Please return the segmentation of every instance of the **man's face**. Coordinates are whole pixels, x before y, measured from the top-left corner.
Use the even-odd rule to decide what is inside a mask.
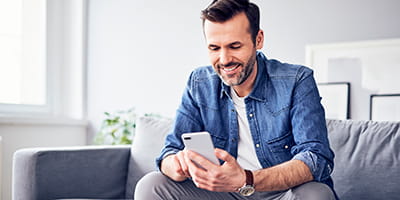
[[[249,30],[249,23],[245,13],[239,13],[229,20],[222,23],[216,22],[212,22],[207,19],[204,23],[204,31],[209,53],[209,57],[214,69],[226,85],[233,86],[238,86],[247,81],[254,81],[255,78],[256,50],[262,48],[262,43],[256,42],[256,46],[253,42]],[[256,41],[261,37],[262,36],[257,36]],[[248,79],[251,75],[253,79]]]

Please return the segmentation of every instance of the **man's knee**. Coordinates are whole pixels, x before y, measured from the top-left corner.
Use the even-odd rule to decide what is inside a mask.
[[[148,188],[147,187],[159,184],[161,184],[167,181],[167,177],[166,177],[161,173],[156,171],[152,171],[154,172],[151,172],[142,177],[138,182],[136,188],[144,187]]]
[[[292,194],[293,192],[294,199],[309,200],[335,200],[335,198],[334,194],[329,186],[325,184],[317,182],[309,182],[307,183],[306,183],[291,189]]]
[[[156,188],[157,188],[167,183],[168,178],[163,175],[162,173],[158,172],[150,172],[141,178],[138,182],[135,189],[135,199],[157,199],[152,195],[156,195],[155,192]]]

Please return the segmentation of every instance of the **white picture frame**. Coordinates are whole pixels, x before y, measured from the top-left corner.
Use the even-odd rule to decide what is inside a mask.
[[[370,120],[377,121],[400,121],[400,94],[373,94],[370,98]]]
[[[313,69],[315,78],[317,83],[332,82],[351,82],[351,93],[350,111],[352,119],[369,120],[369,99],[371,94],[383,94],[400,93],[400,80],[399,76],[400,72],[400,38],[391,39],[367,41],[348,42],[342,43],[320,44],[310,45],[306,46],[306,65]]]
[[[321,102],[325,110],[325,117],[328,119],[335,119],[344,120],[350,118],[350,83],[346,82],[338,82],[334,83],[318,83],[318,88],[321,98],[322,96]]]

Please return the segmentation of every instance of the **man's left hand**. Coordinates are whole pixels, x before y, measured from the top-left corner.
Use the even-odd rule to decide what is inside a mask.
[[[186,151],[185,154],[186,163],[188,164],[189,172],[191,176],[193,181],[197,187],[211,191],[224,192],[235,192],[244,185],[246,180],[246,176],[244,170],[240,167],[235,158],[225,151],[221,149],[215,148],[215,155],[221,160],[226,161],[221,165],[217,165],[211,162],[199,154],[195,152],[191,151]]]

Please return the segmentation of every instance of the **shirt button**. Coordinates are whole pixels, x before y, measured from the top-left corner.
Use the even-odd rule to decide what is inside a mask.
[[[284,148],[287,149],[290,147],[287,145],[285,145]]]
[[[248,115],[251,117],[253,117],[253,114],[251,113]]]
[[[256,144],[256,147],[259,148],[261,146],[258,144]]]

